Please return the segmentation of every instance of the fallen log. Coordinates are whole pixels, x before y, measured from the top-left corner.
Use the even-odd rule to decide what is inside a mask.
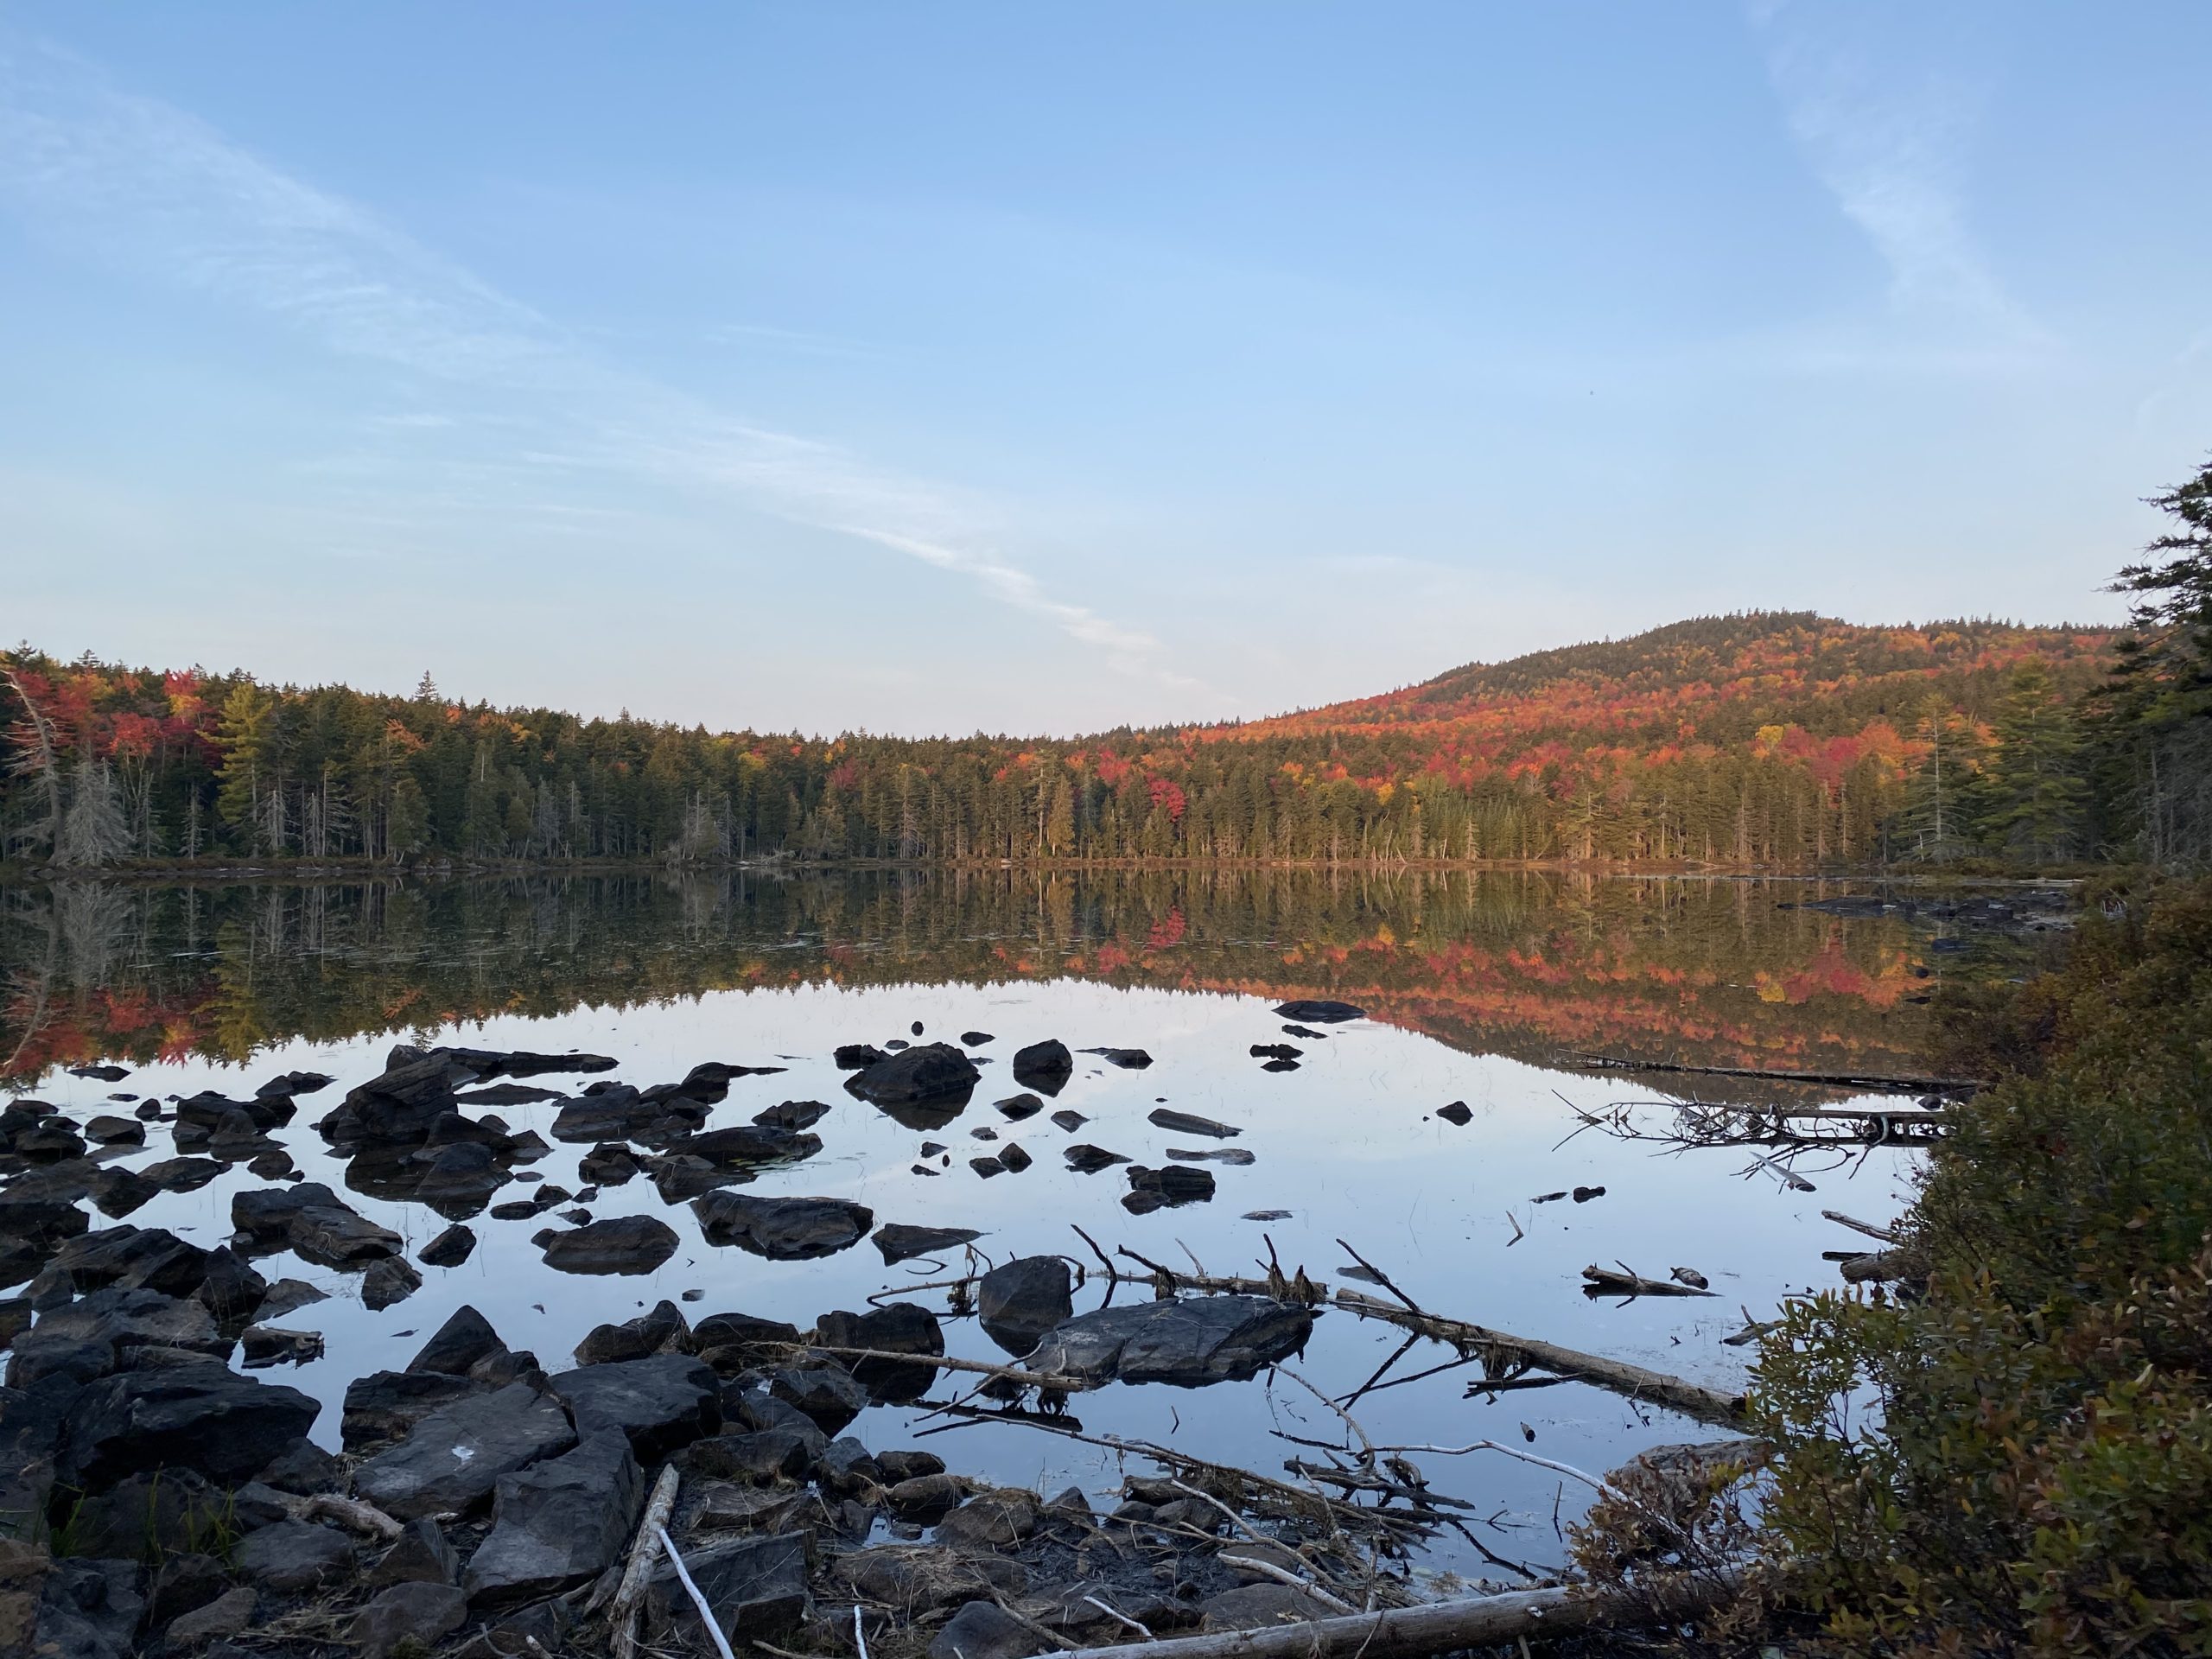
[[[1718,1066],[1649,1060],[1567,1050],[1563,1058],[1589,1067],[1619,1071],[1725,1077],[1865,1090],[1871,1092],[1930,1093],[1956,1096],[1972,1095],[1985,1085],[1980,1080],[1904,1075],[1788,1071],[1764,1068]]]
[[[1358,1317],[1381,1320],[1484,1357],[1493,1370],[1523,1365],[1666,1407],[1695,1420],[1721,1427],[1739,1427],[1744,1421],[1745,1398],[1636,1365],[1421,1312],[1340,1287],[1332,1300],[1335,1306]]]
[[[1711,1296],[1716,1294],[1709,1289],[1680,1281],[1651,1280],[1626,1268],[1618,1271],[1592,1264],[1582,1269],[1586,1294],[1617,1294],[1629,1296]]]
[[[1363,1659],[1406,1659],[1594,1630],[1676,1623],[1713,1608],[1735,1592],[1741,1581],[1740,1571],[1731,1568],[1666,1584],[1601,1590],[1572,1586],[1526,1591],[1243,1630],[1154,1640],[1083,1650],[1092,1659],[1332,1659],[1357,1654]]]
[[[1837,1211],[1824,1209],[1820,1212],[1825,1219],[1885,1243],[1894,1244],[1898,1241],[1893,1230],[1860,1220]]]

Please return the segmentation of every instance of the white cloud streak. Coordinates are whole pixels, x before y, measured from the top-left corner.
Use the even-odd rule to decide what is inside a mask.
[[[502,463],[609,471],[689,489],[717,488],[749,508],[885,549],[964,579],[994,601],[1046,621],[1125,673],[1186,692],[1209,689],[1169,666],[1159,639],[1050,594],[1033,575],[995,550],[997,513],[962,493],[870,466],[835,446],[745,423],[598,360],[545,318],[353,204],[320,190],[256,156],[188,111],[115,88],[94,66],[51,45],[0,35],[0,196],[45,234],[156,280],[172,281],[281,321],[334,352],[391,365],[454,391],[526,397],[533,411],[527,430],[499,435]],[[506,426],[432,408],[371,418],[372,425],[420,435]]]

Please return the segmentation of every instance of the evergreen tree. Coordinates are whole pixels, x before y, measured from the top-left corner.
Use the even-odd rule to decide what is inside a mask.
[[[2000,844],[2038,863],[2055,861],[2075,851],[2086,791],[2081,773],[2081,734],[2072,713],[2058,700],[2047,671],[2039,663],[2022,664],[2012,675],[1996,722],[1997,743],[1986,772],[1984,792],[1986,831]]]

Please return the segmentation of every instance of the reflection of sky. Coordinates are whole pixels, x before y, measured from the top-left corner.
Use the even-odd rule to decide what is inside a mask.
[[[1087,1253],[1069,1224],[1160,1261],[1186,1265],[1185,1247],[1215,1273],[1252,1273],[1270,1235],[1286,1264],[1335,1281],[1344,1238],[1432,1309],[1726,1385],[1741,1381],[1740,1352],[1713,1344],[1786,1293],[1835,1282],[1819,1251],[1850,1243],[1817,1217],[1822,1205],[1885,1218],[1901,1201],[1902,1155],[1877,1156],[1854,1179],[1817,1175],[1818,1194],[1783,1193],[1770,1176],[1738,1179],[1749,1154],[1722,1150],[1671,1159],[1586,1133],[1558,1148],[1576,1122],[1553,1088],[1585,1109],[1649,1090],[1557,1075],[1370,1023],[1338,1028],[1324,1041],[1287,1039],[1265,1001],[1058,981],[1005,988],[944,986],[716,994],[618,1014],[582,1008],[555,1020],[495,1019],[443,1033],[464,1046],[604,1051],[639,1085],[678,1078],[702,1059],[789,1065],[785,1074],[739,1080],[708,1125],[728,1126],[788,1097],[833,1102],[813,1160],[765,1174],[749,1192],[853,1198],[887,1222],[981,1227],[991,1254]],[[589,1327],[700,1287],[690,1317],[732,1309],[807,1324],[885,1287],[949,1274],[918,1260],[887,1270],[868,1243],[826,1261],[782,1264],[703,1243],[687,1210],[667,1211],[645,1180],[603,1192],[594,1214],[663,1214],[684,1241],[669,1264],[648,1277],[581,1279],[546,1270],[527,1238],[550,1221],[470,1221],[483,1242],[462,1267],[425,1270],[422,1291],[381,1313],[360,1306],[357,1281],[278,1256],[260,1265],[330,1287],[334,1298],[279,1321],[327,1334],[326,1359],[287,1375],[327,1403],[318,1435],[335,1444],[337,1402],[351,1376],[402,1365],[454,1306],[470,1302],[554,1370]],[[1489,1406],[1460,1399],[1464,1373],[1450,1373],[1364,1401],[1358,1414],[1377,1441],[1453,1444],[1535,1427],[1538,1452],[1602,1470],[1643,1444],[1707,1437],[1708,1431],[1576,1386],[1510,1394]],[[977,1027],[997,1033],[974,1103],[933,1137],[910,1132],[843,1092],[828,1056],[837,1043],[904,1036],[918,1019],[931,1041]],[[41,1092],[81,1120],[114,1089],[240,1092],[284,1069],[322,1069],[340,1077],[281,1135],[310,1178],[345,1185],[309,1125],[381,1061],[381,1042],[292,1043],[239,1070],[197,1060],[144,1071],[116,1086],[55,1075]],[[1268,1409],[1258,1384],[1199,1391],[1116,1389],[1073,1402],[1086,1427],[1173,1440],[1201,1454],[1271,1471],[1294,1450],[1268,1438]],[[1066,1172],[1058,1149],[1084,1140],[1157,1166],[1168,1147],[1217,1144],[1157,1130],[1145,1120],[1160,1102],[1243,1128],[1253,1166],[1216,1166],[1216,1201],[1134,1218],[1120,1208],[1123,1176]],[[1105,1455],[1020,1428],[971,1427],[920,1441],[959,1467],[1020,1483],[1110,1484]],[[1051,1035],[1071,1046],[1142,1046],[1155,1058],[1149,1071],[1119,1071],[1089,1056],[1050,1109],[1071,1107],[1093,1120],[1070,1135],[1040,1116],[1010,1126],[988,1104],[1015,1090],[1006,1065],[1014,1048]],[[1536,1530],[1486,1539],[1500,1554],[1551,1559],[1554,1478],[1515,1463],[1476,1460],[1465,1468],[1431,1467],[1439,1488],[1516,1509]],[[1319,1387],[1341,1395],[1380,1365],[1402,1333],[1331,1313],[1300,1370]],[[1579,1294],[1580,1268],[1618,1258],[1656,1277],[1681,1264],[1708,1274],[1719,1299],[1592,1304]],[[129,1218],[211,1245],[228,1232],[231,1194],[257,1183],[240,1168],[199,1192],[162,1195]],[[982,1125],[1033,1153],[1033,1167],[984,1182],[966,1166]],[[360,1211],[403,1233],[410,1254],[447,1224],[427,1207],[348,1196]],[[1275,1420],[1294,1433],[1335,1434],[1312,1402],[1287,1383],[1274,1392]],[[855,1428],[874,1449],[904,1443],[918,1413],[880,1408]],[[1265,1073],[1248,1046],[1288,1039],[1306,1051],[1300,1071]],[[534,1168],[573,1190],[581,1145],[559,1145]],[[910,1173],[924,1138],[950,1146],[953,1166],[935,1178]],[[514,1128],[550,1126],[553,1106],[494,1108]],[[1603,1184],[1604,1199],[1532,1205],[1535,1194]],[[952,1327],[953,1351],[995,1358],[978,1329]],[[1473,1122],[1456,1129],[1430,1114],[1454,1098],[1473,1109]],[[1401,1366],[1408,1372],[1450,1357],[1424,1344]],[[1245,1211],[1281,1208],[1294,1216],[1264,1224],[1241,1220]],[[138,1163],[169,1155],[159,1128]]]

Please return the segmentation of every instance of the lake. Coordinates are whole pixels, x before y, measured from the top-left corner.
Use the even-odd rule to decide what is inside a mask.
[[[1838,1144],[1776,1161],[1772,1147],[1670,1142],[1681,1101],[1774,1102],[1776,1085],[1723,1077],[1611,1071],[1579,1057],[1888,1075],[1921,1072],[1926,996],[1946,974],[2003,970],[2018,940],[1894,912],[1840,915],[1802,906],[1863,890],[1851,884],[1738,879],[1224,872],[603,875],[386,883],[90,884],[0,890],[0,1082],[79,1121],[154,1095],[238,1094],[293,1069],[334,1077],[276,1136],[302,1170],[419,1249],[453,1217],[359,1190],[311,1126],[398,1042],[607,1054],[625,1083],[671,1083],[708,1059],[784,1070],[736,1079],[707,1125],[738,1125],[784,1100],[827,1102],[819,1152],[737,1190],[856,1200],[882,1223],[975,1228],[985,1258],[1059,1253],[1092,1269],[1078,1311],[1108,1294],[1083,1233],[1179,1269],[1255,1276],[1270,1257],[1338,1287],[1355,1251],[1429,1311],[1737,1389],[1749,1350],[1721,1343],[1788,1295],[1840,1282],[1824,1252],[1865,1243],[1821,1211],[1887,1221],[1904,1203],[1916,1154],[1909,1145]],[[962,1251],[890,1265],[866,1242],[822,1260],[781,1262],[706,1243],[691,1213],[638,1179],[599,1193],[593,1215],[658,1214],[682,1236],[676,1255],[648,1275],[581,1278],[552,1270],[530,1239],[550,1221],[470,1218],[480,1246],[397,1306],[371,1312],[353,1278],[283,1255],[257,1263],[332,1293],[279,1323],[325,1334],[325,1357],[282,1376],[327,1403],[316,1437],[335,1446],[338,1402],[351,1377],[398,1365],[464,1302],[555,1370],[590,1327],[695,1292],[687,1316],[735,1310],[796,1323],[967,1270]],[[1329,1310],[1293,1370],[1338,1399],[1384,1375],[1352,1409],[1377,1443],[1456,1446],[1488,1437],[1595,1471],[1649,1446],[1722,1432],[1578,1382],[1467,1397],[1478,1370],[1399,1330]],[[1085,1431],[1148,1439],[1268,1473],[1344,1427],[1300,1385],[1269,1376],[1201,1390],[1115,1385],[1071,1401]],[[874,1407],[850,1430],[874,1449],[917,1445],[1001,1483],[1112,1491],[1116,1455],[1026,1426],[957,1421],[918,1407]],[[1556,1526],[1582,1507],[1573,1485],[1529,1464],[1483,1455],[1421,1459],[1437,1489],[1474,1501],[1472,1531],[1496,1556],[1543,1566],[1563,1554]],[[916,1129],[845,1091],[839,1045],[962,1040],[984,1075],[971,1103],[944,1126]],[[1126,1165],[1077,1173],[1060,1154],[1078,1141],[1160,1167],[1171,1150],[1249,1152],[1249,1164],[1194,1163],[1217,1179],[1211,1200],[1131,1214]],[[1140,1071],[1087,1053],[1044,1112],[1013,1122],[992,1103],[1014,1093],[1012,1052],[1043,1039],[1148,1052]],[[197,1192],[162,1194],[128,1217],[211,1246],[228,1236],[232,1193],[264,1185],[239,1164]],[[1587,1263],[1705,1277],[1713,1297],[1586,1297],[1580,1271]],[[1341,999],[1366,1017],[1287,1035],[1286,999]],[[570,1189],[588,1145],[558,1142],[529,1170]],[[947,1319],[950,1352],[1004,1361],[972,1319]],[[1226,1141],[1154,1127],[1162,1106],[1241,1130]],[[1467,1541],[1446,1534],[1430,1565],[1494,1575]],[[554,1103],[495,1107],[511,1128],[549,1133]],[[988,1179],[969,1165],[1014,1143],[1034,1161]],[[104,1060],[131,1068],[119,1083],[79,1077],[65,1068]],[[166,1122],[126,1166],[173,1155]],[[552,1075],[531,1081],[571,1094],[590,1079]],[[1296,1049],[1277,1070],[1254,1046]],[[912,1294],[944,1313],[943,1288]]]

